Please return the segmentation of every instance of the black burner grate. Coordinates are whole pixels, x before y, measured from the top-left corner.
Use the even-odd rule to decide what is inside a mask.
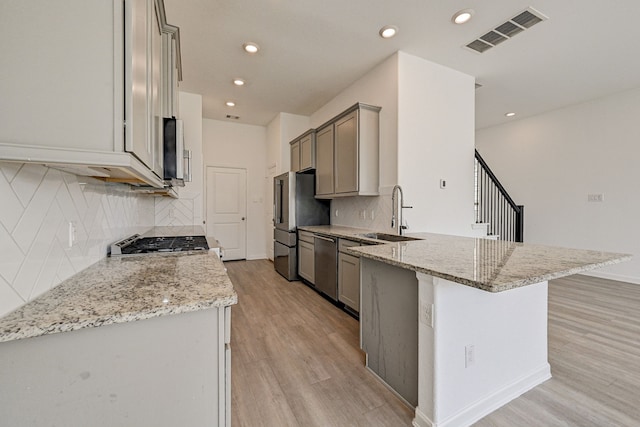
[[[121,248],[122,254],[133,254],[143,253],[166,252],[193,251],[205,250],[209,249],[205,236],[178,236],[176,237],[156,237],[142,238],[125,247]]]

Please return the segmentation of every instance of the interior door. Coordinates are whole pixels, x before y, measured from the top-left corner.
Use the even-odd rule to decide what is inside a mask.
[[[206,222],[206,230],[207,236],[212,236],[219,241],[224,251],[224,260],[246,259],[246,170],[235,168],[207,167],[206,184],[207,207]]]

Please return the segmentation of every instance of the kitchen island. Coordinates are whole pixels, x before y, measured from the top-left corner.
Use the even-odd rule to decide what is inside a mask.
[[[0,320],[0,411],[3,425],[126,426],[136,425],[175,426],[229,425],[230,416],[229,386],[230,358],[229,351],[230,306],[237,303],[237,296],[221,261],[215,253],[207,251],[198,253],[150,254],[103,259]]]
[[[367,356],[367,366],[408,403],[415,408],[414,426],[464,426],[469,425],[506,403],[551,377],[547,354],[547,296],[548,280],[586,271],[630,259],[628,255],[424,233],[411,235],[422,240],[349,248],[350,252],[361,258],[361,345]]]

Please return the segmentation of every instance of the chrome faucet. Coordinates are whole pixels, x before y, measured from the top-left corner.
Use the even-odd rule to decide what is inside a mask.
[[[399,236],[403,234],[403,230],[408,227],[402,224],[402,209],[408,208],[412,208],[412,206],[404,206],[403,197],[403,193],[402,189],[400,185],[394,185],[392,192],[392,209],[391,228],[397,228],[397,232]],[[396,192],[399,192],[399,207],[395,200]],[[397,212],[398,219],[396,222],[396,213]]]

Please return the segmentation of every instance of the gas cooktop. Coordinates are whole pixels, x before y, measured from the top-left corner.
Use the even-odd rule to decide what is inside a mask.
[[[110,256],[119,255],[127,255],[148,253],[167,252],[196,251],[203,251],[210,250],[205,236],[182,236],[160,237],[150,237],[144,238],[137,234],[110,245]]]

